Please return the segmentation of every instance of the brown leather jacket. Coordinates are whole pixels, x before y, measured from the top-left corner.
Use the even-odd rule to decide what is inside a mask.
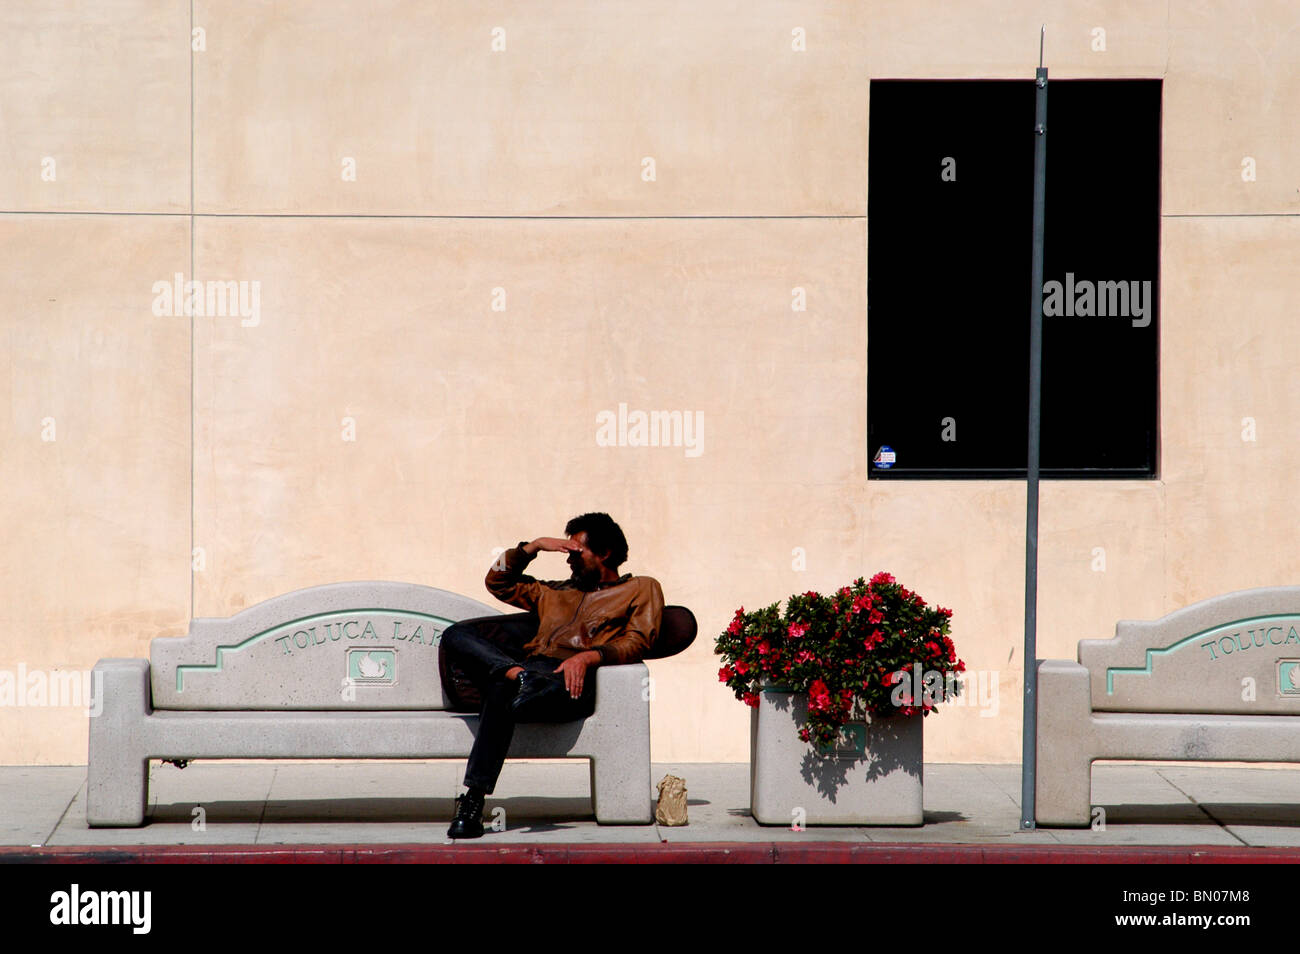
[[[523,551],[524,540],[517,546],[506,551],[486,574],[485,585],[496,597],[512,605],[537,613],[540,623],[537,636],[523,647],[530,653],[564,659],[583,651],[594,650],[600,654],[602,664],[620,664],[638,662],[659,636],[664,600],[660,584],[653,578],[625,574],[616,580],[586,591],[578,588],[572,579],[563,581],[539,581],[521,572],[537,556]]]

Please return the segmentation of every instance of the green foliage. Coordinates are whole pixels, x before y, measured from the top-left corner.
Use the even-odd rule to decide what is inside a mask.
[[[828,597],[813,591],[789,597],[782,615],[779,602],[747,614],[741,606],[726,630],[716,639],[715,652],[724,658],[718,677],[742,702],[757,707],[762,687],[808,693],[808,721],[800,728],[800,738],[822,748],[833,746],[844,723],[867,716],[874,718],[919,712],[927,716],[937,704],[957,694],[956,674],[965,670],[949,635],[950,609],[932,608],[887,573],[877,573],[868,583],[862,577]],[[922,685],[913,685],[918,670],[922,675]]]

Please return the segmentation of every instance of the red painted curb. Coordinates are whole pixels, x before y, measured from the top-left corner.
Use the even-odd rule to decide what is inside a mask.
[[[933,845],[829,842],[781,843],[727,842],[663,842],[659,843],[576,843],[489,845],[476,844],[306,845],[183,845],[0,847],[0,863],[190,864],[346,864],[371,863],[468,864],[663,863],[744,864],[866,863],[871,864],[1193,864],[1300,863],[1300,847],[1190,846],[1083,846]]]

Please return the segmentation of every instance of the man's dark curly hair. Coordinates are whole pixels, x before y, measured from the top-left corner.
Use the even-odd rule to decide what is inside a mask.
[[[587,546],[592,552],[601,557],[604,564],[611,570],[615,570],[626,561],[628,550],[625,535],[617,523],[607,513],[595,512],[581,515],[569,520],[565,527],[565,535],[572,536],[584,531],[587,535]]]

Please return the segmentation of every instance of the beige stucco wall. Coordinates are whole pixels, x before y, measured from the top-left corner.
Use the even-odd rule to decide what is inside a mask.
[[[493,548],[560,531],[572,514],[607,509],[630,536],[630,570],[659,577],[670,600],[694,608],[703,633],[688,654],[653,665],[655,759],[745,760],[749,712],[717,684],[712,639],[734,612],[887,568],[932,601],[954,608],[953,635],[970,668],[993,674],[998,713],[962,706],[926,721],[930,761],[1019,759],[1024,487],[1010,481],[870,482],[866,481],[866,152],[870,77],[1031,77],[1043,22],[1052,77],[1164,77],[1160,480],[1145,482],[1047,482],[1042,497],[1040,656],[1073,656],[1076,641],[1229,589],[1296,582],[1300,559],[1292,538],[1297,278],[1300,207],[1296,9],[1290,2],[945,2],[930,0],[611,3],[202,2],[53,3],[0,7],[0,376],[0,671],[88,669],[101,656],[145,656],[151,637],[181,633],[191,615],[224,615],[294,588],[343,579],[409,579],[479,596]],[[84,762],[85,715],[73,706],[0,707],[0,763]],[[152,286],[175,275],[260,282],[259,320],[154,316]],[[597,446],[595,415],[619,407],[701,412],[704,450]],[[566,576],[558,557],[543,556],[538,575]],[[808,311],[790,311],[793,287],[807,289]],[[1240,177],[1245,156],[1256,160],[1257,181]],[[191,53],[191,26],[202,28],[205,49]],[[505,51],[492,52],[493,28],[505,28]],[[791,50],[794,29],[806,31],[806,52]]]

